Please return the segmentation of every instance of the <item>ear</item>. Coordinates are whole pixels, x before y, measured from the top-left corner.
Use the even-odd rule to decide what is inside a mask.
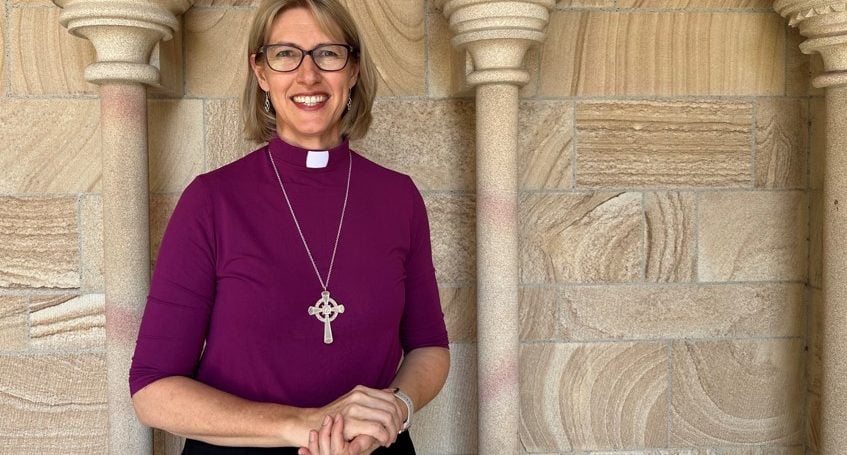
[[[250,63],[251,69],[257,79],[258,83],[260,87],[263,91],[268,92],[270,88],[266,75],[266,70],[265,66],[256,63],[256,54],[252,54],[250,57]]]
[[[348,84],[348,89],[351,90],[355,86],[358,81],[359,71],[359,67],[358,63],[356,63],[352,65],[352,72],[349,83]]]

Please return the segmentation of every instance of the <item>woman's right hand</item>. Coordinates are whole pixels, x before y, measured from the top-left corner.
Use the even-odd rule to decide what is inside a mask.
[[[310,430],[308,447],[303,447],[298,450],[298,455],[357,455],[370,454],[378,445],[375,444],[373,439],[365,435],[361,435],[348,442],[343,436],[344,424],[343,418],[340,414],[332,418],[326,416],[319,431],[317,430]]]
[[[317,424],[326,416],[342,415],[344,420],[343,435],[345,441],[353,441],[356,436],[363,435],[369,436],[383,445],[387,447],[395,442],[403,423],[402,412],[391,389],[380,390],[357,385],[354,389],[326,406],[313,410],[316,419],[312,420]]]

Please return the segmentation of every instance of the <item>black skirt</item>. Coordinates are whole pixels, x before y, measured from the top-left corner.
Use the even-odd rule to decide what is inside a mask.
[[[231,447],[217,446],[194,440],[187,439],[181,455],[297,455],[298,448],[293,447],[269,448]],[[372,455],[415,455],[415,450],[408,431],[400,434],[394,444],[387,448],[380,448],[374,451]]]

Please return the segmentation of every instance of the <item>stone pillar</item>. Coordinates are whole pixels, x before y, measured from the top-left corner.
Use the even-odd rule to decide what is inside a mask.
[[[100,86],[103,175],[102,187],[104,239],[109,425],[109,454],[139,454],[152,453],[151,431],[139,423],[133,410],[128,391],[128,371],[140,320],[148,291],[150,263],[149,247],[147,120],[146,85],[158,86],[160,71],[149,63],[152,50],[159,41],[171,39],[179,24],[176,17],[191,5],[187,0],[150,1],[132,0],[53,0],[63,10],[58,20],[73,34],[90,40],[96,50],[97,60],[85,69],[85,79]]]
[[[519,318],[518,295],[519,288],[517,127],[518,123],[519,87],[528,82],[529,76],[522,64],[526,50],[533,44],[543,41],[545,29],[554,0],[493,1],[489,0],[449,0],[442,8],[455,35],[452,42],[455,47],[467,50],[473,62],[473,71],[467,75],[468,84],[476,87],[477,169],[477,295],[479,443],[479,454],[510,454],[519,452]]]
[[[790,25],[798,27],[801,34],[808,39],[799,46],[804,53],[821,53],[826,71],[812,81],[813,86],[826,89],[826,145],[824,154],[822,250],[823,274],[822,281],[823,297],[819,316],[821,320],[820,328],[822,369],[821,374],[821,425],[818,443],[822,454],[842,453],[847,445],[847,326],[847,14],[845,0],[776,0],[774,9],[789,20]]]

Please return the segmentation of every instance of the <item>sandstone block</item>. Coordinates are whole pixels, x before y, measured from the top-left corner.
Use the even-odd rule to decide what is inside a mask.
[[[454,48],[451,43],[452,33],[449,28],[449,21],[440,10],[428,14],[428,41],[427,72],[429,80],[428,95],[432,97],[443,97],[458,96],[473,97],[473,88],[466,83],[466,76],[472,65],[470,58],[466,51]]]
[[[94,348],[105,349],[106,345],[105,328],[105,294],[86,294],[84,295],[74,295],[43,297],[33,297],[30,307],[30,339],[32,347],[49,349]]]
[[[522,287],[519,294],[520,316],[520,339],[524,341],[562,339],[567,328],[562,325],[561,307],[561,293],[559,289],[550,287]]]
[[[772,5],[772,0],[618,0],[618,8],[706,8],[713,9],[770,8]]]
[[[820,395],[822,391],[823,349],[822,331],[823,327],[823,291],[816,289],[809,289],[806,329],[806,346],[808,350],[806,356],[806,385],[808,392]]]
[[[410,429],[417,453],[459,454],[477,453],[477,432],[468,430],[477,428],[477,360],[476,345],[471,343],[452,343],[450,347],[451,355],[451,364],[449,377],[444,387],[436,398],[415,416],[416,422]]]
[[[150,216],[149,220],[150,226],[150,251],[152,267],[154,267],[158,253],[167,225],[179,199],[178,195],[151,194],[150,199]]]
[[[0,413],[4,418],[0,420],[0,452],[10,453],[67,454],[108,454],[108,417],[105,354],[80,354],[76,355],[48,355],[0,356]],[[39,378],[34,383],[32,378]]]
[[[79,257],[79,228],[77,222],[77,199],[72,197],[32,198],[0,197],[0,287],[69,288],[78,288],[80,284]]]
[[[817,394],[811,393],[807,395],[807,411],[806,434],[806,445],[808,448],[808,454],[815,454],[820,453],[821,415],[821,397]]]
[[[103,266],[103,233],[102,210],[102,197],[98,194],[89,194],[81,197],[80,218],[81,246],[81,271],[82,289],[86,292],[102,293],[105,289]]]
[[[657,343],[612,343],[566,344],[540,343],[523,345],[521,352],[521,419],[520,438],[525,449],[530,452],[661,447],[667,443],[668,381],[668,351],[665,345]]]
[[[231,99],[212,99],[204,101],[204,115],[206,126],[206,171],[213,170],[238,159],[259,147],[261,145],[244,139],[243,124],[241,119],[239,99],[229,98]]]
[[[193,178],[203,170],[204,161],[203,102],[199,100],[150,100],[148,104],[148,133],[150,173],[150,192],[181,192]]]
[[[381,99],[374,105],[374,121],[366,137],[352,144],[353,148],[369,158],[387,167],[410,175],[421,190],[454,190],[473,191],[475,187],[475,171],[474,103],[466,100],[421,100]]]
[[[809,171],[809,188],[817,190],[823,189],[823,185],[826,165],[825,159],[826,155],[826,124],[827,120],[826,111],[826,100],[823,98],[812,98],[810,101],[810,112],[811,124],[810,128]]]
[[[443,193],[425,193],[424,197],[427,208],[430,227],[433,258],[437,280],[442,286],[449,285],[467,285],[475,282],[476,272],[475,203],[473,195],[447,194]]]
[[[631,282],[641,279],[642,223],[641,195],[634,193],[580,193],[576,194],[523,194],[520,198],[519,219],[533,221],[520,223],[521,244],[521,277],[523,283],[616,282]]]
[[[693,281],[696,276],[695,266],[696,258],[696,199],[693,193],[675,192],[652,192],[644,194],[644,208],[646,227],[645,254],[645,273],[647,281],[660,282],[684,282]]]
[[[673,390],[671,434],[670,445],[675,446],[750,445],[794,445],[802,443],[803,433],[802,341],[794,339],[711,342],[674,342],[672,357]]]
[[[87,65],[96,61],[93,46],[85,39],[72,36],[59,22],[58,17],[62,9],[55,8],[11,8],[9,31],[10,63],[12,91],[17,94],[38,95],[75,93],[96,94],[96,86],[84,80],[84,70]]]
[[[407,0],[399,1],[377,0],[343,0],[354,19],[377,67],[379,79],[379,96],[425,95],[425,30],[424,21],[425,13],[424,0]]]
[[[559,311],[558,323],[559,327],[558,337],[573,340],[708,338],[725,337],[802,337],[804,332],[804,285],[799,284],[746,284],[615,286],[578,286],[566,287],[555,297]]]
[[[790,99],[771,98],[758,100],[756,118],[756,139],[755,182],[757,187],[774,188],[806,188],[806,170],[809,114],[807,108],[807,101],[802,99]]]
[[[812,56],[805,54],[801,52],[799,46],[805,39],[800,33],[798,29],[793,27],[788,27],[786,31],[786,96],[806,96],[821,89],[816,89],[811,86],[812,72]]]
[[[570,103],[535,101],[525,101],[520,104],[518,133],[518,160],[520,185],[522,189],[568,189],[573,187],[573,108]]]
[[[211,6],[217,7],[238,6],[246,7],[247,6],[257,6],[260,4],[260,0],[195,0],[193,7],[204,6],[208,7]]]
[[[806,280],[808,218],[807,201],[805,195],[797,190],[776,192],[726,192],[701,194],[699,202],[699,244],[698,273],[701,281],[740,281],[789,280],[802,281]]]
[[[547,36],[542,49],[540,96],[678,95],[783,95],[785,88],[785,24],[782,18],[772,13],[634,12],[600,11],[558,11],[551,15]],[[702,62],[722,62],[707,66]]]
[[[101,175],[101,151],[99,121],[99,104],[97,100],[81,99],[65,99],[43,100],[29,99],[21,100],[1,99],[0,104],[0,123],[3,127],[3,141],[0,145],[0,166],[3,170],[0,180],[0,193],[69,193],[99,191]]]
[[[28,298],[16,296],[0,296],[0,351],[13,351],[26,349],[28,340],[27,325],[27,312]]]
[[[205,8],[191,8],[183,15],[185,64],[185,82],[187,95],[201,97],[241,97],[249,66],[248,57],[246,49],[249,29],[252,21],[254,9]]]
[[[4,49],[4,52],[0,53],[0,96],[6,96],[9,84],[8,73],[6,70],[6,53],[5,51],[6,47],[5,38],[7,26],[6,19],[6,14],[0,16],[0,49]]]
[[[597,7],[598,8],[614,7],[617,0],[557,0],[556,7],[561,9],[574,7],[585,8]]]
[[[470,286],[465,287],[439,287],[439,293],[443,312],[449,336],[450,342],[472,342],[476,341],[476,312],[477,308],[475,287]]]
[[[808,282],[809,286],[820,289],[823,284],[823,228],[824,206],[823,194],[821,190],[814,190],[809,192],[809,235]]]
[[[753,105],[745,102],[723,101],[682,102],[677,101],[592,101],[579,103],[576,108],[576,125],[577,145],[576,172],[577,186],[597,187],[737,187],[751,185],[750,164],[751,160],[750,131],[753,119]]]

